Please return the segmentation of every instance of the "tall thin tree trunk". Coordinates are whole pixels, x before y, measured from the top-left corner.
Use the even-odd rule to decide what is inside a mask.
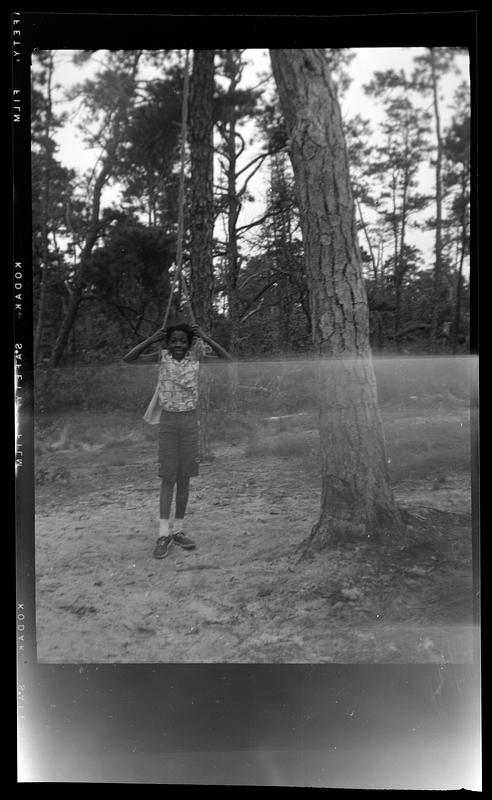
[[[228,256],[227,279],[229,335],[229,349],[232,354],[237,353],[239,341],[239,305],[237,293],[237,272],[238,258],[236,226],[237,216],[234,206],[234,202],[231,202],[228,224],[229,237],[228,244]],[[239,382],[237,360],[227,364],[228,384],[228,411],[236,412],[239,404],[238,387]]]
[[[395,268],[395,318],[394,333],[396,350],[400,351],[400,340],[401,318],[402,301],[403,281],[406,270],[405,257],[405,241],[407,217],[407,198],[409,179],[407,167],[405,167],[402,190],[400,237],[398,252],[398,259]]]
[[[398,220],[397,207],[396,184],[396,175],[393,168],[391,186],[392,208],[392,218],[390,223],[390,227],[392,240],[392,248],[393,252],[392,259],[392,274],[390,279],[387,283],[384,279],[384,264],[382,261],[381,270],[381,283],[384,288],[386,283],[391,287],[387,293],[395,295],[396,280],[399,264],[398,235]],[[395,308],[393,308],[393,338],[395,339],[396,335],[397,317]]]
[[[439,321],[442,278],[442,170],[443,149],[438,92],[438,81],[434,49],[430,47],[430,59],[432,75],[432,83],[433,101],[436,130],[436,140],[437,148],[435,174],[436,212],[435,251],[433,294],[432,310],[430,332],[430,343],[434,348],[437,342]]]
[[[227,128],[226,152],[227,158],[227,207],[228,211],[227,224],[227,257],[226,280],[228,304],[229,339],[229,351],[234,354],[238,350],[240,321],[240,312],[237,286],[239,267],[239,259],[237,229],[237,224],[240,207],[237,195],[236,180],[236,166],[237,162],[236,143],[236,110],[231,103]],[[228,407],[230,412],[235,412],[238,407],[238,367],[236,361],[228,364]],[[234,95],[240,79],[240,67],[233,51],[228,51],[226,62],[226,73],[229,80],[228,94]]]
[[[212,308],[214,279],[213,270],[213,238],[214,216],[213,175],[213,110],[214,88],[214,50],[195,50],[193,57],[193,68],[190,84],[190,120],[189,131],[191,170],[190,218],[191,222],[191,300],[197,322],[210,333],[212,321]],[[205,366],[200,372],[199,409],[200,419],[200,457],[202,461],[210,460],[213,456],[209,432],[209,417],[211,372]]]
[[[280,258],[279,266],[281,270],[281,275],[278,282],[279,296],[279,325],[280,351],[289,352],[291,348],[291,319],[293,307],[292,302],[290,252],[290,246],[292,241],[290,209],[284,209],[279,217],[278,225],[274,225],[278,239],[278,250]],[[285,166],[280,160],[279,169],[281,179],[285,183]]]
[[[319,49],[270,50],[273,70],[290,141],[290,150],[301,218],[310,299],[314,343],[319,356],[318,367],[319,417],[322,470],[321,512],[307,543],[307,551],[320,551],[334,542],[351,538],[373,539],[394,534],[402,528],[401,518],[393,498],[388,475],[383,432],[378,404],[375,378],[369,343],[368,307],[357,240],[354,209],[340,110],[324,53]]]
[[[229,313],[229,346],[232,351],[237,347],[239,334],[239,308],[237,294],[237,282],[239,258],[237,236],[238,202],[236,194],[236,176],[235,129],[235,120],[231,118],[229,131],[228,150],[229,154],[227,179],[228,183],[228,222],[227,227],[228,231],[227,250],[227,282]]]
[[[459,334],[461,315],[461,305],[462,283],[462,277],[464,260],[463,253],[460,257],[460,264],[457,279],[455,309],[454,321],[452,335],[452,352],[456,353],[458,349]]]
[[[399,347],[399,341],[398,334],[400,322],[399,295],[397,287],[399,276],[401,254],[399,250],[399,240],[398,219],[397,208],[396,185],[397,181],[395,173],[393,171],[392,188],[393,214],[392,226],[393,240],[393,280],[394,302],[393,335],[397,351]]]
[[[462,280],[466,246],[466,215],[465,204],[463,204],[464,208],[462,216],[462,222],[460,248],[460,255],[456,289],[455,310],[453,327],[452,332],[452,349],[453,353],[457,353],[461,315],[461,306]]]
[[[50,209],[50,187],[51,179],[50,172],[51,156],[50,141],[52,117],[52,83],[54,64],[52,51],[49,51],[48,58],[47,91],[46,104],[46,115],[44,135],[45,143],[45,161],[42,200],[42,260],[40,266],[41,273],[40,280],[40,289],[38,309],[33,348],[33,359],[34,365],[38,365],[44,328],[46,303],[46,290],[48,278],[49,248],[48,234]]]
[[[399,352],[401,348],[400,341],[401,319],[402,291],[402,278],[399,271],[395,276],[395,308],[394,331],[394,343],[396,351]]]
[[[214,50],[195,50],[193,57],[193,69],[190,82],[190,104],[189,131],[191,174],[190,209],[191,231],[191,298],[196,319],[199,324],[210,330],[214,280],[213,269],[213,237],[214,215],[213,176],[213,109],[214,87]]]
[[[377,264],[366,223],[362,212],[362,208],[360,202],[357,197],[356,202],[360,221],[368,247],[373,273],[374,283],[376,289],[378,286],[378,269]]]

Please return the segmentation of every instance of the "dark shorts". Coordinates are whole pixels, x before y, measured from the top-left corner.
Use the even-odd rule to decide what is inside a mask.
[[[166,478],[173,482],[180,477],[190,477],[197,476],[199,471],[199,439],[198,416],[196,411],[172,412],[162,410],[159,426],[158,475],[162,478]]]

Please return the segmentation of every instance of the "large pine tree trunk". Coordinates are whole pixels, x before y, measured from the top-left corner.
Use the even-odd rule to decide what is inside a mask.
[[[213,175],[213,109],[214,87],[214,50],[195,50],[193,58],[193,70],[190,83],[190,104],[191,108],[189,132],[191,171],[190,217],[191,221],[191,298],[196,320],[206,331],[211,332],[213,287],[213,238],[214,216]],[[202,461],[211,460],[213,456],[209,433],[209,414],[211,373],[205,367],[200,373],[199,409],[200,417],[200,457]]]
[[[377,538],[394,534],[401,529],[401,517],[395,504],[390,485],[369,340],[368,308],[356,231],[354,209],[340,110],[324,53],[318,49],[270,50],[273,69],[290,141],[290,150],[301,217],[315,349],[319,353],[318,373],[320,439],[322,466],[321,515],[308,540],[308,549],[314,551],[351,538]]]

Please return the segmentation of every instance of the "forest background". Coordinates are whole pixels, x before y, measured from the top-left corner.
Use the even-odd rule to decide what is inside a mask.
[[[38,412],[114,403],[114,397],[85,391],[87,368],[114,365],[129,348],[160,326],[172,286],[176,260],[182,109],[185,55],[183,51],[46,51],[33,54],[32,85],[33,284],[34,338]],[[370,316],[372,353],[387,355],[467,354],[469,345],[470,175],[470,90],[467,51],[455,48],[392,48],[393,67],[370,71],[356,66],[368,51],[327,50],[343,114]],[[310,314],[298,210],[288,152],[288,142],[268,59],[261,50],[214,52],[213,143],[213,196],[202,199],[203,214],[213,215],[213,237],[208,268],[210,301],[205,305],[190,271],[192,215],[196,213],[200,187],[191,183],[189,143],[185,152],[184,271],[202,324],[241,361],[304,359],[313,351]],[[273,388],[267,376],[257,373],[243,399],[256,402]],[[187,315],[180,287],[173,297],[173,313]],[[126,388],[118,400],[129,408],[142,401]],[[192,106],[188,111],[190,136],[199,122]],[[354,79],[357,83],[359,103],[354,102]]]

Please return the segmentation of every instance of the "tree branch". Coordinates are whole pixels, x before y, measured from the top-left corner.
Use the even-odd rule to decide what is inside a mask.
[[[248,312],[241,316],[240,321],[239,319],[240,324],[243,324],[248,319],[260,310],[263,304],[261,301],[257,306],[256,308],[251,308]]]
[[[259,154],[259,155],[254,158],[247,164],[239,170],[236,174],[237,179],[241,174],[252,166],[257,160],[266,158],[268,156],[274,155],[280,152],[285,149],[285,145],[278,147]]]
[[[236,193],[237,197],[241,197],[245,193],[247,186],[249,182],[256,173],[261,167],[266,157],[266,155],[256,166],[248,176],[245,180],[242,187]],[[236,178],[237,180],[238,173],[236,173]]]
[[[238,286],[239,291],[243,290],[247,283],[255,278],[266,274],[267,270],[261,270],[261,271],[253,273],[248,276],[246,276],[241,286]]]
[[[274,284],[278,282],[278,277],[276,277],[268,283],[258,292],[247,306],[246,308],[246,316],[243,314],[240,319],[240,323],[241,322],[248,318],[249,314],[247,312]]]
[[[240,149],[236,152],[235,156],[235,160],[239,158],[245,150],[246,146],[244,139],[244,137],[237,131],[235,131],[235,137],[239,139],[241,145]]]
[[[237,227],[237,232],[238,234],[242,231],[248,230],[253,227],[257,226],[267,219],[284,213],[284,209],[278,209],[280,210],[266,212],[263,216],[249,224]]]

